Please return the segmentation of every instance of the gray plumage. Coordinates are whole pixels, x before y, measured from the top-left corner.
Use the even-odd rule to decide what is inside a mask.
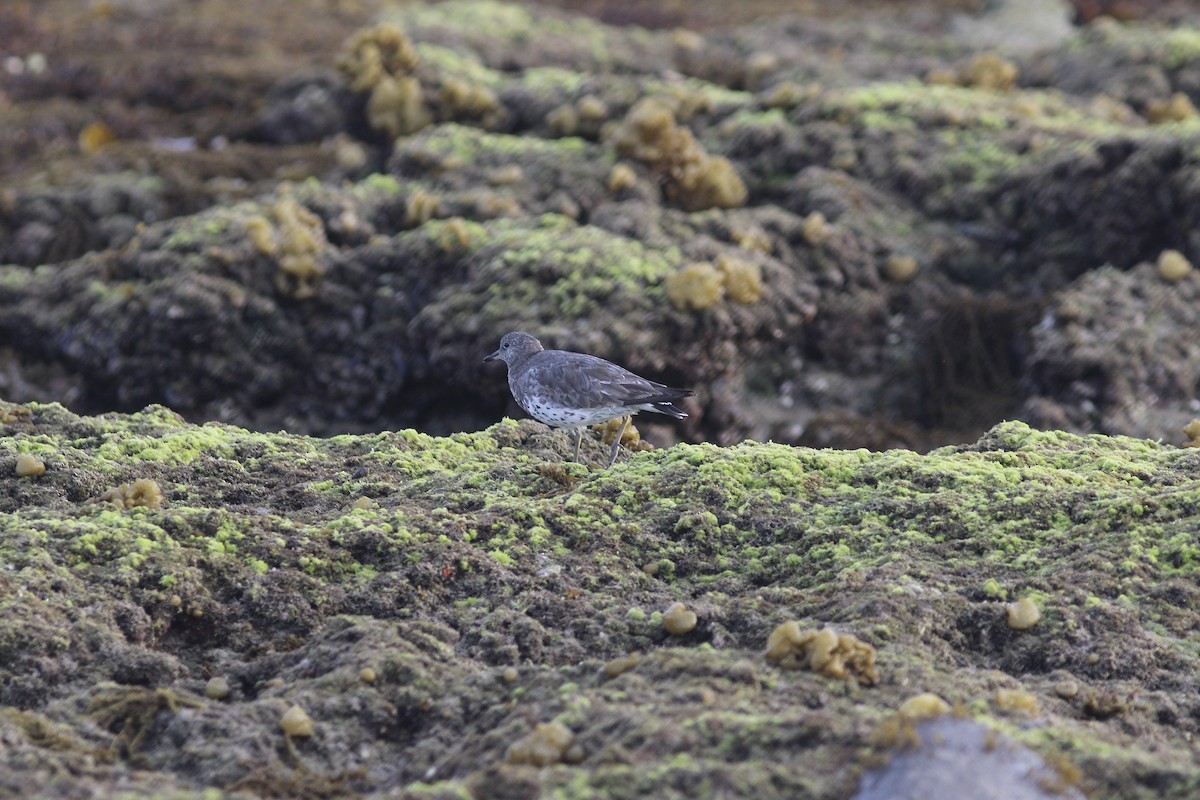
[[[691,390],[674,388],[645,379],[618,365],[592,355],[558,350],[544,350],[537,338],[524,332],[511,332],[502,337],[499,349],[484,358],[486,363],[500,358],[507,364],[510,390],[517,403],[534,418],[550,426],[576,429],[576,438],[573,460],[577,460],[584,427],[624,417],[624,422],[610,453],[609,466],[614,462],[621,439],[630,416],[641,411],[657,412],[680,420],[688,415],[672,403],[695,393]]]

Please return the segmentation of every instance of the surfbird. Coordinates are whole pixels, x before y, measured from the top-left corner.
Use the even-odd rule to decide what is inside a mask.
[[[534,418],[550,426],[574,429],[576,433],[573,460],[577,462],[584,427],[623,417],[623,422],[610,451],[607,467],[615,462],[621,440],[631,416],[641,411],[657,412],[679,419],[689,416],[672,403],[695,393],[691,390],[672,388],[643,378],[616,364],[592,355],[558,350],[545,350],[537,338],[525,332],[511,332],[504,335],[497,350],[483,359],[486,363],[500,358],[507,364],[510,390],[517,403]]]

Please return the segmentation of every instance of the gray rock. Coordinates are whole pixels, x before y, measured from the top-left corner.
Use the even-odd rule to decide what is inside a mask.
[[[896,753],[885,767],[866,773],[852,800],[998,800],[1083,800],[1084,796],[1075,788],[1065,785],[1063,777],[1031,750],[971,720],[951,716],[917,723],[916,728],[921,744],[919,748]]]

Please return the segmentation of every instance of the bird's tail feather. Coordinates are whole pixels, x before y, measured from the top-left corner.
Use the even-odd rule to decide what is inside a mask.
[[[676,419],[681,419],[686,418],[688,414],[675,406],[668,402],[657,402],[650,404],[653,410],[657,412],[670,416]]]

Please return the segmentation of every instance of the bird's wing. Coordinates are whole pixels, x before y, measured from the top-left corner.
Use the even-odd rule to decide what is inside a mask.
[[[669,401],[686,395],[661,384],[643,378],[617,365],[594,356],[570,353],[568,358],[559,358],[550,363],[531,368],[529,378],[544,386],[553,387],[553,391],[571,405],[584,408],[610,407]]]

